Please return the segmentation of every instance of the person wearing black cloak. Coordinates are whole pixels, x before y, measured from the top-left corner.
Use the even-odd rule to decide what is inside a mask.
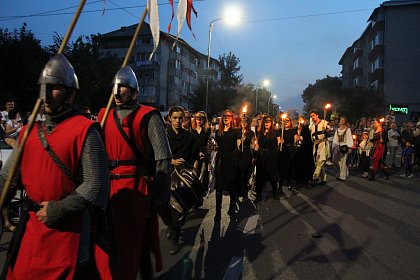
[[[179,106],[174,106],[169,110],[168,117],[171,125],[168,127],[167,132],[169,143],[172,153],[172,159],[171,163],[173,168],[180,167],[193,168],[197,172],[199,153],[199,148],[197,138],[190,132],[182,128],[182,124],[184,119],[185,113],[183,108]],[[174,221],[177,217],[173,216],[173,220],[169,228],[168,236],[171,240],[171,246],[169,253],[173,255],[179,252],[180,248],[179,241],[181,229],[181,224]]]
[[[216,213],[214,219],[215,222],[220,222],[221,218],[221,213],[223,193],[225,191],[229,192],[230,198],[230,204],[228,214],[230,216],[234,215],[237,211],[236,206],[236,201],[237,197],[240,193],[240,185],[238,181],[238,163],[237,159],[238,153],[237,149],[239,138],[240,138],[238,130],[233,127],[234,126],[233,113],[229,110],[224,110],[219,123],[219,128],[216,134],[216,138],[215,138],[218,148],[216,163]]]
[[[238,148],[239,152],[238,157],[238,163],[240,178],[241,193],[240,196],[247,197],[248,189],[248,182],[252,171],[253,153],[255,137],[255,133],[251,129],[249,116],[244,113],[241,113],[240,118],[241,118],[240,129],[240,142],[238,142]]]
[[[257,170],[256,177],[256,183],[257,201],[262,201],[262,194],[265,183],[268,181],[270,182],[272,188],[272,192],[274,199],[279,197],[277,184],[278,180],[278,154],[277,150],[280,139],[277,132],[273,128],[273,119],[268,115],[263,116],[263,117],[257,132],[258,144]]]
[[[280,138],[280,146],[278,164],[279,170],[279,185],[283,190],[283,188],[291,190],[292,186],[293,168],[293,159],[295,151],[295,138],[297,138],[297,129],[293,128],[292,121],[290,117],[285,117],[283,125],[284,129]],[[286,193],[288,192],[282,191]]]
[[[315,169],[312,152],[313,152],[313,144],[311,140],[311,135],[309,127],[305,122],[306,122],[305,118],[301,116],[299,119],[297,130],[298,139],[296,143],[296,151],[294,155],[293,165],[294,171],[294,179],[299,182],[306,182],[312,178],[312,175]]]

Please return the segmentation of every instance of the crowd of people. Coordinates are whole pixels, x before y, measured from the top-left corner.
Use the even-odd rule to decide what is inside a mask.
[[[314,187],[327,183],[326,165],[330,165],[336,172],[336,181],[347,181],[350,167],[359,167],[361,176],[374,181],[379,170],[389,179],[389,168],[403,167],[402,177],[413,177],[413,164],[420,168],[420,124],[404,123],[399,132],[392,112],[384,119],[362,118],[353,125],[344,117],[333,111],[328,122],[316,109],[308,112],[309,120],[300,114],[295,120],[289,115],[272,116],[263,113],[247,114],[246,106],[240,113],[226,108],[220,115],[208,117],[204,111],[190,112],[179,106],[172,106],[164,120],[158,110],[138,103],[137,98],[139,88],[136,76],[130,67],[123,67],[116,74],[112,83],[115,106],[108,111],[104,107],[96,117],[88,116],[88,108],[77,107],[75,103],[79,88],[77,77],[72,66],[63,55],[56,55],[48,62],[40,76],[39,82],[46,99],[28,136],[16,176],[11,185],[7,200],[11,200],[16,189],[24,189],[27,212],[23,215],[17,229],[8,221],[7,206],[2,210],[6,228],[16,232],[10,246],[4,275],[11,279],[29,278],[64,279],[135,279],[140,272],[142,279],[153,279],[153,263],[157,272],[163,268],[159,242],[158,214],[168,227],[166,237],[171,241],[170,254],[177,254],[180,249],[179,239],[190,210],[201,206],[205,195],[215,192],[215,224],[221,221],[223,196],[228,194],[230,201],[226,214],[233,218],[238,214],[240,198],[251,200],[257,207],[264,199],[267,185],[272,199],[286,199],[294,194],[297,182]],[[27,121],[16,111],[14,101],[7,100],[1,116],[1,148],[15,147],[28,127],[23,124]],[[0,186],[4,186],[17,155],[16,148],[1,172]],[[401,161],[396,160],[401,146]],[[385,166],[387,156],[392,166]]]

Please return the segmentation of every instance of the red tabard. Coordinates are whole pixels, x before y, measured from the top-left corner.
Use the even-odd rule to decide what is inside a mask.
[[[17,259],[14,268],[9,268],[8,279],[72,279],[75,271],[80,237],[80,217],[78,216],[61,225],[59,229],[49,228],[38,220],[33,212],[30,212],[30,216],[20,247]],[[59,201],[74,191],[76,186],[64,173],[51,158],[49,154],[43,147],[37,133],[38,129],[36,122],[34,128],[29,134],[24,149],[20,165],[22,182],[29,197],[37,203],[54,200]],[[56,126],[51,134],[44,133],[51,148],[62,162],[76,175],[81,154],[87,132],[93,122],[82,116],[73,116]],[[20,134],[22,138],[26,126]]]
[[[99,269],[102,279],[135,279],[139,270],[142,249],[145,244],[150,247],[155,256],[156,270],[161,270],[162,264],[160,252],[158,223],[156,211],[150,211],[148,197],[150,193],[146,180],[141,178],[123,178],[111,180],[110,202],[112,217],[112,224],[121,264],[114,265],[110,259],[101,251],[95,251]],[[146,167],[145,156],[145,145],[150,145],[147,132],[147,124],[142,123],[146,116],[157,109],[142,105],[122,120],[122,128],[141,154],[138,158],[122,136],[115,123],[113,109],[110,110],[103,132],[105,145],[110,161],[122,160],[137,161],[137,165],[127,166],[119,166],[112,169],[111,174],[133,174],[144,171]],[[103,119],[104,109],[97,114],[99,123]],[[151,218],[147,218],[149,212],[153,212]],[[112,271],[107,271],[109,267]]]

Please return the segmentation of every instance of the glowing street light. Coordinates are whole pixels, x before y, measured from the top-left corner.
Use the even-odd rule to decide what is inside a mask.
[[[275,99],[278,97],[275,95],[271,98],[270,95],[267,102],[267,112],[269,115],[270,111],[269,112],[270,109],[270,99],[274,100]],[[270,94],[271,96],[271,93]]]
[[[208,101],[209,81],[211,75],[212,77],[212,72],[210,69],[210,61],[211,47],[212,35],[214,24],[214,22],[222,20],[226,21],[229,25],[233,25],[238,23],[240,20],[241,13],[240,9],[233,7],[229,7],[225,10],[224,17],[220,18],[210,21],[209,30],[208,54],[207,61],[207,72],[205,76],[206,80],[206,92],[205,109],[206,115],[208,112]]]

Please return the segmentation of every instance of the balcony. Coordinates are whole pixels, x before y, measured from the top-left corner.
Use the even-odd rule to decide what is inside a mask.
[[[355,59],[360,58],[363,56],[363,49],[361,48],[356,48],[356,46],[353,50],[353,60],[357,60]]]
[[[352,78],[358,77],[359,76],[363,76],[363,68],[359,66],[358,67],[352,70],[351,74]]]
[[[378,80],[380,82],[384,81],[384,69],[382,68],[376,68],[370,75],[370,81],[374,81]]]
[[[385,46],[380,44],[376,44],[378,45],[375,45],[373,49],[369,52],[369,56],[368,57],[370,61],[374,60],[374,58],[380,55],[384,55],[384,48]]]

